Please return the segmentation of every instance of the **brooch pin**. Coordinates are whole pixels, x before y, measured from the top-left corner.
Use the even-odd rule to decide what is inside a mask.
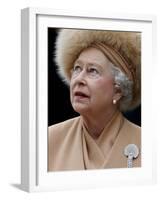
[[[126,146],[124,150],[124,154],[127,158],[128,156],[127,161],[127,166],[128,168],[132,168],[133,166],[133,159],[137,158],[139,154],[139,148],[134,144],[130,144]]]

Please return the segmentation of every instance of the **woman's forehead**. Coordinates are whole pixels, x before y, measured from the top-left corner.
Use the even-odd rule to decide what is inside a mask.
[[[78,57],[76,61],[74,62],[80,64],[89,63],[90,66],[90,64],[93,65],[91,64],[101,65],[99,66],[110,64],[110,62],[106,56],[99,50],[93,47],[90,47],[86,49],[81,52]]]

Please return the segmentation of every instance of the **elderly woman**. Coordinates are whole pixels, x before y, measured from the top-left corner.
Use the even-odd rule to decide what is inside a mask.
[[[80,116],[54,125],[49,127],[48,160],[48,171],[69,170],[101,169],[110,168],[116,168],[137,167],[141,167],[141,132],[140,127],[130,122],[122,115],[121,111],[127,111],[136,108],[140,103],[140,34],[135,32],[98,31],[94,30],[80,30],[64,29],[59,32],[56,45],[56,61],[59,67],[59,73],[64,80],[70,85],[70,98],[73,109],[80,114]]]

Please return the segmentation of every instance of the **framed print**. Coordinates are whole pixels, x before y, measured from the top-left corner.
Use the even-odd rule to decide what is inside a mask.
[[[152,135],[154,124],[152,116],[152,104],[153,100],[149,93],[153,86],[149,81],[155,77],[150,70],[151,65],[155,66],[155,47],[156,43],[155,30],[155,16],[126,15],[122,14],[74,12],[39,8],[26,8],[22,10],[21,23],[21,43],[22,47],[21,62],[21,98],[21,120],[21,183],[22,189],[30,192],[35,191],[49,191],[66,189],[115,186],[122,184],[129,185],[154,183],[156,178],[154,143],[156,134]]]

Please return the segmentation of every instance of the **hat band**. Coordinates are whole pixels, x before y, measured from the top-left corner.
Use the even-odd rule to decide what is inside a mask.
[[[122,55],[116,50],[112,47],[100,42],[101,43],[93,43],[91,46],[98,49],[103,52],[105,56],[109,59],[109,61],[117,67],[121,69],[128,77],[129,79],[133,81],[134,85],[135,85],[136,76],[135,73],[135,69],[132,65],[128,64],[128,63]]]

